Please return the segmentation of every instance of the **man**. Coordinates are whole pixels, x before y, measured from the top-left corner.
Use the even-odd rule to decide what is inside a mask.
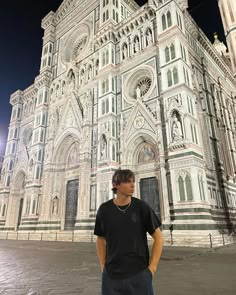
[[[97,251],[101,267],[102,275],[102,295],[153,295],[152,279],[156,270],[161,255],[163,242],[161,232],[159,228],[161,224],[154,212],[147,203],[132,196],[134,192],[135,178],[134,173],[129,170],[117,170],[114,174],[112,180],[113,190],[116,195],[115,198],[104,203],[100,206],[97,213],[94,234],[97,235]],[[150,261],[149,260],[149,253],[147,241],[147,232],[153,237],[154,241]]]

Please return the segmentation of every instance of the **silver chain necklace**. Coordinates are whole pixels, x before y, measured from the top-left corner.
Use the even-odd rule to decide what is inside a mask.
[[[131,204],[131,200],[133,199],[131,199],[129,204],[128,205],[125,209],[121,209],[118,205],[115,204],[115,206],[118,208],[116,209],[120,210],[124,215],[126,211],[127,211]]]

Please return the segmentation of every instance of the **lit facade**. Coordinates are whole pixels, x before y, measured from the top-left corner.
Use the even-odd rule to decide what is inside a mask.
[[[89,236],[93,229],[97,209],[101,203],[113,197],[111,179],[114,172],[119,167],[132,169],[136,175],[136,197],[143,199],[149,203],[161,219],[163,232],[168,234],[171,227],[176,235],[200,236],[210,232],[230,232],[235,222],[233,218],[236,208],[236,178],[235,135],[236,117],[235,98],[236,92],[235,67],[230,65],[210,42],[187,12],[187,1],[176,0],[162,1],[151,1],[140,8],[133,0],[115,0],[87,1],[65,0],[55,13],[51,12],[41,21],[44,32],[40,72],[32,85],[23,91],[18,91],[11,95],[12,113],[0,187],[0,231],[61,232],[73,231],[82,236]],[[232,62],[236,55],[230,51]]]

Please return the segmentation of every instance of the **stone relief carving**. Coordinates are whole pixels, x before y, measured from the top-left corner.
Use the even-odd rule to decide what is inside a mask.
[[[144,126],[145,120],[143,116],[139,116],[135,118],[134,123],[134,128],[136,129],[140,129]]]

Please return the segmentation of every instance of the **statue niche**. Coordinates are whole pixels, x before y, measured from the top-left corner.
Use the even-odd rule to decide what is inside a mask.
[[[171,132],[172,142],[177,142],[183,140],[183,132],[181,120],[180,116],[178,112],[174,112],[171,119]]]

